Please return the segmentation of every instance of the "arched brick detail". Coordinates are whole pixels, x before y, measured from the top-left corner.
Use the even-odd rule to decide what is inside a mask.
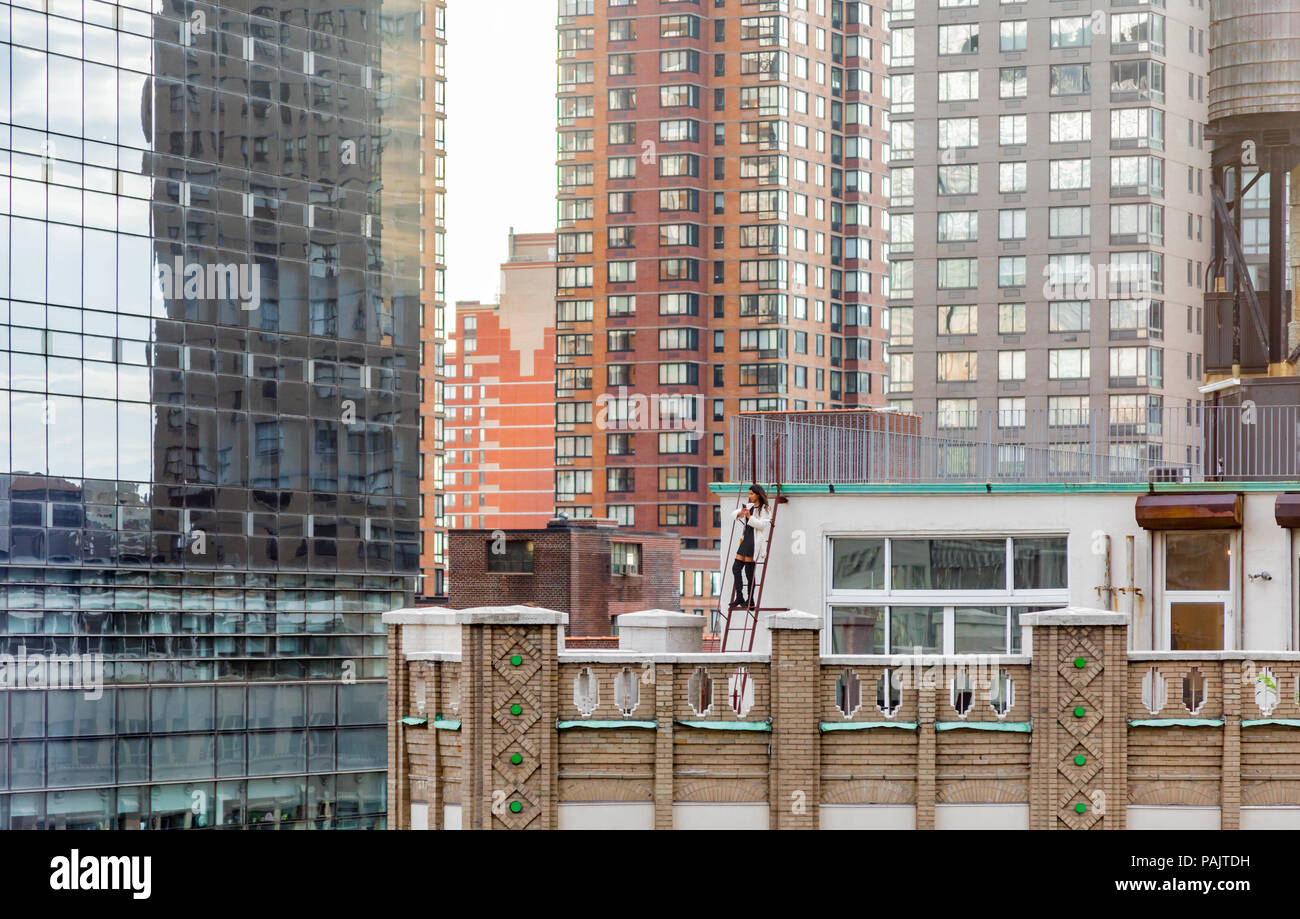
[[[1181,805],[1190,806],[1218,806],[1220,802],[1220,794],[1217,784],[1212,780],[1208,782],[1160,781],[1130,784],[1129,803],[1135,805],[1171,806]]]
[[[559,785],[559,801],[564,803],[577,802],[587,803],[606,802],[626,802],[649,803],[654,801],[653,789],[651,780],[624,780],[611,778],[566,780],[561,777]]]
[[[678,786],[675,799],[682,802],[735,803],[768,803],[766,782],[759,782],[738,780],[706,779],[683,783]]]
[[[1242,806],[1300,806],[1300,781],[1256,781],[1242,783]]]
[[[914,804],[916,800],[915,784],[882,780],[854,780],[840,782],[824,783],[822,804],[878,804],[907,805]]]
[[[936,802],[942,804],[990,803],[1005,804],[1023,804],[1029,801],[1027,781],[969,780],[940,784],[937,791]]]

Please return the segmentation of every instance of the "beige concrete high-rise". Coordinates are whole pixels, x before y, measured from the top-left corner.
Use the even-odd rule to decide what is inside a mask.
[[[1111,454],[1160,462],[1160,413],[1200,399],[1203,277],[1211,255],[1210,145],[1202,138],[1207,115],[1207,0],[1114,3],[1095,11],[1056,0],[894,0],[891,16],[890,211],[890,402],[899,409],[934,412],[938,428],[975,427],[975,417],[996,418],[995,428],[1041,428],[1033,436],[1062,442],[1085,441],[1110,428]],[[1117,424],[1125,429],[1124,443],[1113,443]]]

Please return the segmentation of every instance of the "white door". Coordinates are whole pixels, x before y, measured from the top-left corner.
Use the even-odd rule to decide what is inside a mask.
[[[1166,532],[1164,539],[1164,597],[1163,610],[1167,633],[1167,647],[1171,650],[1217,650],[1232,649],[1236,642],[1232,600],[1235,581],[1235,533],[1228,531]]]

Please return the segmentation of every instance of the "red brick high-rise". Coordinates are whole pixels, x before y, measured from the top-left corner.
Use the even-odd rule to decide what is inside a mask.
[[[561,1],[559,27],[559,154],[556,401],[565,449],[557,451],[555,510],[571,517],[609,517],[637,530],[677,531],[684,538],[684,561],[715,567],[719,523],[707,484],[728,474],[727,417],[740,411],[826,409],[884,404],[885,347],[883,194],[885,125],[883,9],[870,3],[806,0],[759,3],[730,0]]]

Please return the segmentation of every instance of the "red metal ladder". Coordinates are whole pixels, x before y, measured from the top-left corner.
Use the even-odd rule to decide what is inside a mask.
[[[771,518],[762,558],[755,560],[755,571],[749,606],[732,606],[731,599],[736,593],[734,582],[727,590],[727,576],[733,561],[732,547],[735,543],[736,527],[744,527],[743,521],[734,517],[728,544],[728,551],[723,561],[718,610],[723,626],[723,632],[719,648],[721,652],[752,652],[760,613],[775,610],[762,607],[762,601],[769,558],[776,532],[776,521],[780,504],[787,500],[782,497],[780,435],[775,438],[776,469],[775,486],[770,496]],[[751,481],[758,483],[756,443],[755,435],[751,435]],[[738,509],[745,499],[747,491],[742,486],[736,505]],[[737,622],[732,621],[735,612],[742,613]]]

